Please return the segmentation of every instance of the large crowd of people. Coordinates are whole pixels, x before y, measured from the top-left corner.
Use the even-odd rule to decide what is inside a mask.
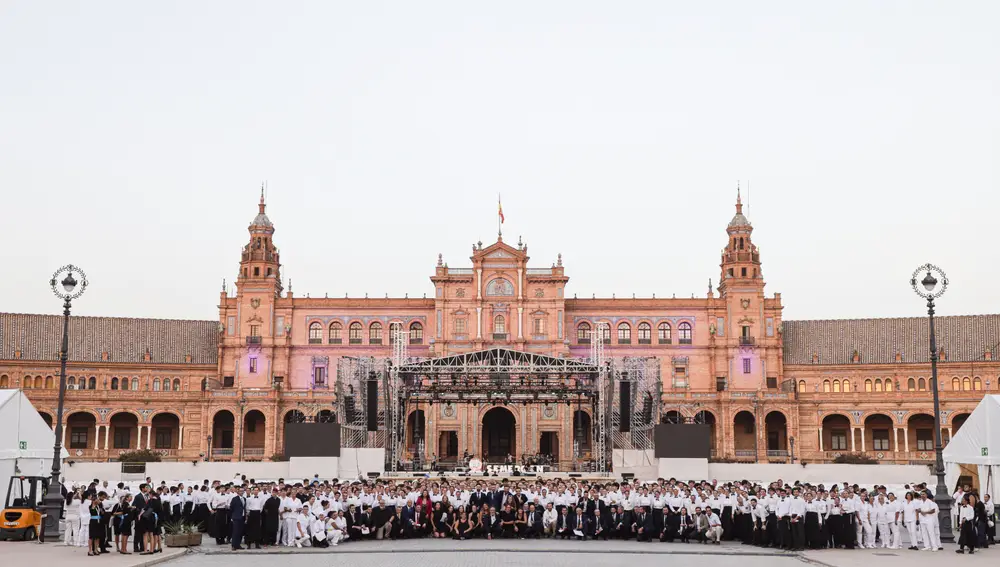
[[[151,478],[136,486],[98,481],[66,490],[66,545],[89,546],[89,556],[107,552],[152,554],[162,551],[162,534],[184,524],[206,532],[219,545],[229,545],[234,550],[272,546],[327,547],[362,540],[391,540],[416,538],[501,539],[634,540],[638,542],[697,542],[716,545],[723,541],[791,550],[835,548],[902,548],[904,531],[909,550],[941,551],[937,505],[925,484],[905,485],[898,495],[881,486],[864,487],[844,482],[828,486],[778,480],[772,483],[658,480],[652,482],[480,477],[323,481],[318,478],[292,481],[259,482],[242,476],[228,482],[156,483]],[[988,547],[995,540],[995,508],[989,494],[980,496],[966,487],[955,493],[954,517],[960,553]]]

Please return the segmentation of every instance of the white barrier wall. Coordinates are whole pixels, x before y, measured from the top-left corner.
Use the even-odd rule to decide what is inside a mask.
[[[284,478],[293,481],[312,480],[316,474],[321,479],[325,479],[340,478],[339,461],[341,460],[337,457],[292,457],[288,464],[288,473]]]
[[[672,458],[674,459],[660,458],[658,464],[658,478],[693,479],[699,480],[711,478],[709,474],[709,464],[707,459],[687,458]]]
[[[385,474],[385,449],[369,448],[354,449],[350,448],[341,448],[339,463],[339,472],[336,476],[341,479],[350,478],[367,478],[369,473]]]
[[[804,467],[799,464],[709,463],[703,459],[704,469],[692,462],[698,459],[659,459],[657,476],[661,478],[676,478],[680,480],[716,480],[723,482],[747,480],[755,482],[765,483],[780,479],[789,484],[800,482],[831,484],[848,482],[865,486],[877,484],[886,485],[900,485],[927,482],[933,485],[937,480],[926,465],[866,465],[844,464],[809,464]]]

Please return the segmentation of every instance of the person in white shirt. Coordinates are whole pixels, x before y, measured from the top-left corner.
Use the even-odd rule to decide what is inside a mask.
[[[921,491],[920,496],[920,503],[918,508],[919,522],[925,551],[937,551],[940,546],[940,542],[935,538],[935,526],[938,522],[938,507],[934,501],[929,498],[926,491]]]
[[[959,509],[959,524],[958,522],[960,536],[958,540],[959,548],[955,551],[960,554],[965,553],[965,548],[969,548],[969,554],[974,554],[976,545],[977,535],[974,524],[975,520],[975,514],[974,509],[975,497],[971,494],[965,494]]]
[[[294,545],[299,548],[310,545],[311,541],[310,530],[312,526],[313,518],[310,513],[307,505],[303,505],[300,512],[296,514],[294,519],[295,523],[294,534]]]
[[[293,496],[290,489],[285,498],[283,498],[280,505],[281,531],[280,543],[287,547],[295,545],[296,533],[296,522],[301,505],[300,501]]]
[[[721,520],[714,510],[713,511],[710,507],[706,512],[709,527],[705,535],[708,541],[714,544],[721,544],[721,539],[723,531]]]
[[[880,492],[873,506],[873,522],[876,527],[882,548],[888,548],[891,544],[891,536],[889,527],[890,521],[894,521],[894,517],[889,503]],[[875,543],[874,537],[872,543]]]
[[[920,502],[914,499],[914,494],[908,491],[905,495],[905,500],[901,507],[903,524],[907,532],[909,545],[909,550],[917,550],[920,542],[919,534],[920,532],[917,525]]]
[[[84,542],[78,541],[81,530],[81,505],[83,501],[80,488],[74,487],[67,500],[65,515],[64,542],[66,546],[75,546],[82,547]],[[89,513],[87,520],[89,524]]]
[[[898,501],[893,493],[889,493],[888,497],[889,499],[888,505],[889,511],[889,528],[892,542],[890,547],[894,549],[902,549],[902,519],[903,515],[902,508],[902,503]]]
[[[546,537],[553,537],[555,534],[556,524],[558,517],[558,515],[551,502],[546,504],[546,507],[542,518],[543,527],[543,531]]]

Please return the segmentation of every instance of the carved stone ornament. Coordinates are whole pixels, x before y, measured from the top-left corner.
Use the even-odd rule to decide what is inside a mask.
[[[455,296],[459,298],[464,298],[466,294],[466,292],[464,288],[458,288],[455,293]]]
[[[715,323],[710,323],[709,328],[710,335],[715,335],[717,329]]]
[[[746,298],[742,299],[741,300],[741,305],[744,310],[748,309],[750,305],[750,299]]]
[[[250,300],[250,304],[253,309],[255,309],[259,308],[261,301],[259,298],[254,298]]]
[[[536,288],[534,291],[534,295],[536,298],[540,298],[544,297],[545,293],[543,288]]]
[[[547,419],[554,419],[556,414],[555,407],[552,405],[548,404],[543,407],[543,417]]]
[[[142,415],[143,419],[144,420],[148,420],[150,415],[154,412],[150,409],[140,409],[138,410],[141,415]]]
[[[448,403],[442,406],[442,417],[450,419],[455,417],[456,413],[456,409],[454,404]]]
[[[101,417],[102,421],[106,419],[111,410],[111,408],[95,408],[95,409]]]

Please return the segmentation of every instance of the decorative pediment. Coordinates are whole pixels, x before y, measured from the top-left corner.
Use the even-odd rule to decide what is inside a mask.
[[[489,281],[486,287],[486,296],[514,296],[514,286],[509,280],[498,277]]]
[[[503,250],[497,250],[497,251],[487,254],[486,258],[512,258],[513,255]]]
[[[263,319],[258,315],[255,313],[246,321],[249,323],[263,323]]]

